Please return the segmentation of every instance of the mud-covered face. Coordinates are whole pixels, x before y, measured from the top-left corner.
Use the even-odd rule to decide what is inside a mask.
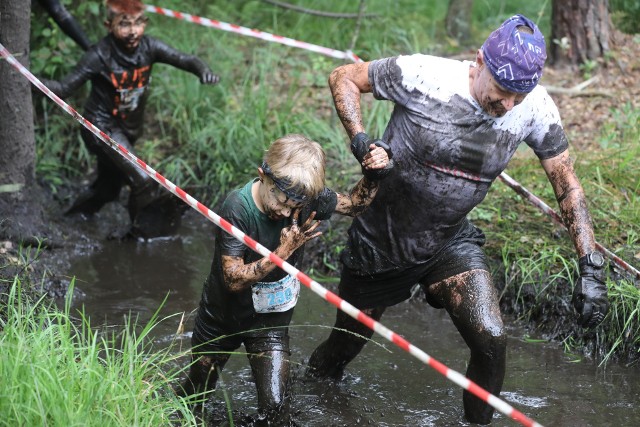
[[[262,177],[263,181],[259,193],[262,209],[269,218],[273,220],[279,220],[290,217],[293,211],[304,206],[304,203],[294,201],[288,197],[280,190],[277,187],[271,179],[267,177]]]
[[[137,48],[144,33],[148,19],[143,11],[135,14],[125,14],[121,13],[116,15],[112,20],[105,22],[109,31],[114,37],[119,45],[127,51],[132,51]]]
[[[476,77],[473,83],[473,89],[472,94],[486,113],[494,117],[501,117],[523,101],[528,93],[519,93],[511,92],[505,89],[497,83],[487,66],[479,63],[478,67]]]

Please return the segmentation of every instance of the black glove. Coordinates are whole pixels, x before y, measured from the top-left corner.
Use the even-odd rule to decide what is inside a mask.
[[[387,143],[379,139],[372,140],[366,133],[362,132],[355,135],[351,141],[350,147],[353,154],[361,165],[365,155],[370,151],[369,147],[372,143],[378,147],[382,148],[386,151],[389,161],[384,169],[367,169],[362,166],[362,172],[364,176],[373,181],[380,180],[384,178],[390,173],[394,166],[394,163],[392,159],[393,155],[391,148]]]
[[[578,324],[585,328],[593,328],[602,322],[608,311],[609,304],[607,294],[607,288],[604,282],[604,272],[602,267],[595,267],[588,264],[584,256],[579,262],[580,276],[575,284],[573,292],[572,303],[578,314]]]
[[[218,75],[214,74],[211,70],[207,68],[200,73],[200,80],[201,84],[216,84],[218,83],[220,79]]]

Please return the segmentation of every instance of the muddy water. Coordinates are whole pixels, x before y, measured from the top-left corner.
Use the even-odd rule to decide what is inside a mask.
[[[297,423],[301,426],[450,426],[467,425],[462,421],[461,389],[424,364],[376,335],[357,359],[349,365],[345,379],[337,384],[304,381],[304,362],[318,343],[327,336],[335,316],[335,309],[308,289],[303,287],[291,328],[293,373],[293,406]],[[127,243],[105,242],[100,250],[75,261],[70,274],[77,276],[78,285],[87,295],[75,301],[75,307],[84,306],[93,323],[121,324],[124,316],[131,312],[145,322],[167,297],[160,314],[191,313],[197,306],[203,281],[209,270],[212,248],[212,226],[200,217],[193,217],[183,226],[179,239],[161,240],[148,243]],[[640,368],[611,364],[605,369],[597,367],[593,362],[565,354],[558,344],[524,342],[525,331],[506,318],[509,335],[507,374],[501,398],[544,426],[640,426]],[[464,373],[468,356],[466,348],[444,311],[434,309],[421,301],[409,301],[388,309],[381,321],[384,325],[405,336],[410,342],[456,371]],[[219,425],[225,413],[221,388],[226,388],[234,409],[246,414],[254,413],[256,408],[255,391],[246,357],[237,355],[232,357],[223,374],[223,382],[212,405],[212,425]],[[180,316],[163,321],[154,332],[160,346],[174,339]],[[520,425],[498,413],[492,426]],[[189,337],[184,335],[177,340],[184,350],[189,348]],[[192,315],[187,323],[189,331],[192,324]]]

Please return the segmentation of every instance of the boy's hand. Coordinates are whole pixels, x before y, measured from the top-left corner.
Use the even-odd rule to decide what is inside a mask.
[[[308,241],[321,235],[323,232],[315,232],[321,222],[312,220],[315,218],[316,212],[312,212],[308,219],[303,224],[299,224],[298,221],[300,209],[295,209],[291,217],[291,226],[281,229],[280,246],[286,249],[289,254],[290,255]]]
[[[391,148],[387,143],[379,139],[372,140],[367,134],[362,132],[355,135],[351,141],[351,151],[361,164],[362,168],[362,174],[372,181],[377,181],[383,179],[390,173],[394,166],[392,159],[393,155]]]
[[[210,85],[216,84],[219,82],[220,78],[219,76],[213,73],[210,69],[207,69],[202,72],[200,76],[200,80],[201,84],[212,84]]]
[[[369,152],[364,156],[363,160],[362,165],[366,169],[370,170],[377,169],[383,169],[389,165],[390,161],[389,156],[387,152],[383,147],[376,145],[372,144],[369,145]]]

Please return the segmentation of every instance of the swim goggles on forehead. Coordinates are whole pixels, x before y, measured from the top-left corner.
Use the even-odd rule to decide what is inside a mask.
[[[308,196],[302,193],[302,188],[296,187],[292,187],[290,180],[282,178],[278,178],[274,176],[273,172],[267,163],[263,161],[261,167],[265,175],[269,177],[280,191],[285,194],[286,197],[297,203],[302,203],[308,201]]]

